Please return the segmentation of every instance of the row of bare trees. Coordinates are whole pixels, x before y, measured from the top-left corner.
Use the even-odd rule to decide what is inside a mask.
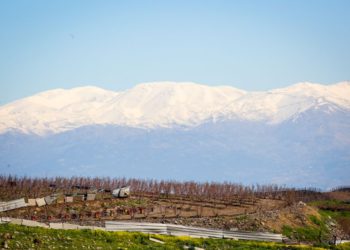
[[[332,192],[350,192],[350,186],[340,186],[338,187],[334,188],[333,187]]]
[[[55,192],[71,193],[78,189],[87,191],[92,189],[103,190],[110,190],[119,187],[130,186],[133,194],[139,196],[146,195],[162,197],[177,197],[198,200],[215,200],[230,201],[240,199],[270,198],[273,199],[283,199],[292,201],[301,200],[306,201],[318,199],[323,195],[320,191],[311,189],[293,189],[275,185],[255,185],[245,186],[241,184],[226,182],[221,183],[213,182],[205,182],[201,183],[192,181],[181,182],[175,181],[153,180],[117,178],[103,178],[75,177],[67,178],[63,177],[45,178],[15,177],[17,176],[0,176],[0,200],[8,200],[23,197],[40,197],[51,194]]]

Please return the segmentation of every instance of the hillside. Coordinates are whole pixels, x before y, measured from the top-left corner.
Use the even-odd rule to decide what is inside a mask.
[[[304,190],[286,189],[282,187],[268,186],[246,187],[238,184],[228,183],[185,183],[175,182],[114,179],[87,179],[81,178],[65,179],[61,178],[51,179],[10,179],[2,177],[0,181],[0,200],[5,201],[24,197],[30,205],[0,213],[2,217],[9,217],[37,221],[45,223],[60,223],[65,222],[82,225],[103,227],[106,221],[129,221],[161,223],[225,230],[253,231],[281,233],[289,238],[289,243],[320,244],[327,244],[335,239],[350,239],[349,214],[350,208],[348,202],[350,198],[349,193],[344,191],[322,192],[315,190]],[[131,195],[127,198],[116,198],[111,195],[111,188],[127,184],[131,186]],[[40,205],[32,204],[31,198],[53,197],[49,203]],[[86,194],[93,194],[94,198],[87,201]]]

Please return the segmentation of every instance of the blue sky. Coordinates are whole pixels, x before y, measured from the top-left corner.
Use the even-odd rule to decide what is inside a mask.
[[[329,0],[227,1],[131,1],[70,1],[20,1],[0,1],[0,105],[42,91],[55,88],[69,88],[77,86],[94,85],[113,90],[127,89],[141,82],[169,80],[174,81],[192,81],[212,85],[229,85],[248,90],[263,90],[285,86],[302,81],[311,81],[327,84],[350,79],[350,1]]]

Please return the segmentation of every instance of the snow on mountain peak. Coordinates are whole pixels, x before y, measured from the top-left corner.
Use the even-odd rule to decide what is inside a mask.
[[[168,82],[156,82],[152,83],[142,84],[122,93],[102,108],[97,120],[107,123],[113,124],[117,119],[119,124],[130,126],[153,127],[170,127],[174,125],[188,126],[195,125],[209,118],[216,112],[223,108],[227,103],[232,101],[244,94],[246,92],[229,87],[213,87],[187,82],[178,83]]]
[[[322,85],[308,82],[298,83],[288,87],[258,92],[248,92],[227,86],[221,86],[217,87],[202,85],[190,82],[153,82],[140,84],[128,90],[120,92],[111,91],[92,86],[80,87],[69,89],[58,89],[42,92],[36,95],[22,99],[0,107],[0,133],[15,129],[25,133],[33,133],[43,135],[49,133],[56,133],[87,125],[98,124],[111,124],[147,128],[181,126],[195,126],[209,120],[226,119],[238,119],[279,123],[318,105],[328,103],[350,110],[350,82],[344,82],[331,85]]]

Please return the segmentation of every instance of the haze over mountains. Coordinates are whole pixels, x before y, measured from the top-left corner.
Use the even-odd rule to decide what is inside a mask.
[[[57,89],[40,93],[8,104],[0,107],[0,172],[24,175],[97,175],[194,180],[232,181],[246,183],[274,183],[298,186],[309,186],[326,187],[347,184],[350,177],[350,82],[343,82],[327,86],[313,83],[299,83],[289,87],[259,92],[249,92],[226,86],[213,87],[192,83],[157,82],[142,84],[121,93],[88,86],[66,90]]]

